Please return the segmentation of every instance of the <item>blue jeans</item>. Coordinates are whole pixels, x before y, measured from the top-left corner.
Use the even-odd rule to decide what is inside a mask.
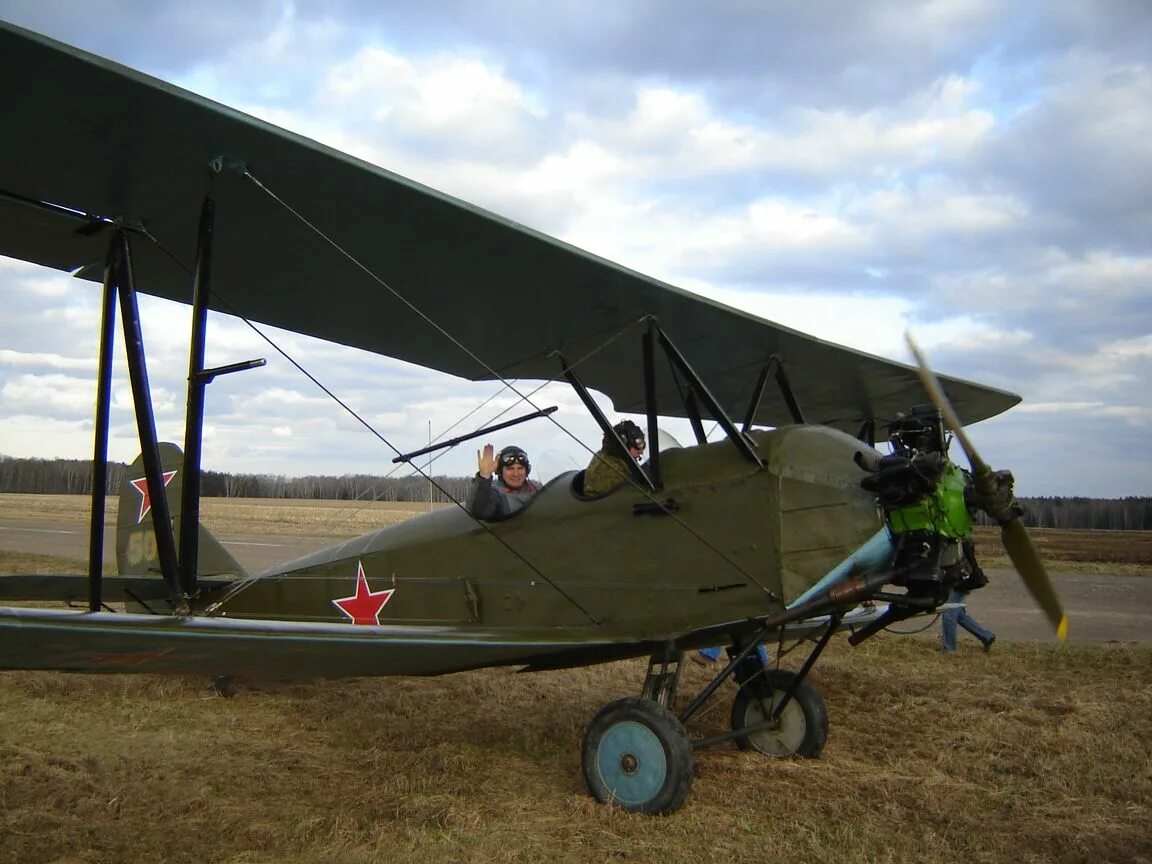
[[[710,660],[715,661],[719,659],[724,648],[720,646],[715,647],[700,649],[699,653],[709,658]],[[767,666],[769,663],[768,653],[765,644],[760,644],[757,648],[759,656],[763,664]]]
[[[986,647],[996,635],[983,627],[976,619],[969,615],[966,608],[957,608],[946,611],[942,614],[941,639],[943,652],[954,652],[957,647],[957,624],[975,637]],[[966,601],[967,595],[954,589],[949,596],[949,603],[962,603]]]

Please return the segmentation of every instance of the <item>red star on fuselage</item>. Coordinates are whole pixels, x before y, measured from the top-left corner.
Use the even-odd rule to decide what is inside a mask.
[[[147,477],[129,481],[132,486],[142,495],[137,523],[140,524],[151,509],[151,503],[150,492],[148,488]],[[169,484],[178,471],[175,470],[163,472],[163,483],[165,487]]]
[[[356,625],[378,625],[380,613],[396,589],[390,589],[374,592],[370,589],[361,563],[359,561],[355,594],[349,597],[331,600],[333,604]]]

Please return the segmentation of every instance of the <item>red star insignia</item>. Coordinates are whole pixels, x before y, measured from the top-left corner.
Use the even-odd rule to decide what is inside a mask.
[[[150,512],[151,508],[150,492],[148,488],[147,477],[129,481],[132,486],[142,495],[137,523],[141,523],[146,515]],[[166,488],[178,471],[175,470],[164,472],[163,477],[163,483]]]
[[[349,597],[331,600],[333,604],[356,625],[378,625],[380,612],[389,601],[395,590],[391,589],[373,592],[370,588],[361,563],[359,561],[355,594]]]

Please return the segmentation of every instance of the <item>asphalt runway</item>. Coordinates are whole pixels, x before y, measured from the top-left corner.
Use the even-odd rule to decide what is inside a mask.
[[[72,523],[33,522],[0,520],[0,552],[9,552],[46,555],[86,560],[88,552],[88,529]],[[326,537],[257,536],[249,535],[229,537],[225,534],[217,534],[217,538],[240,563],[251,572],[262,572],[276,565],[310,553],[328,545],[333,541]],[[115,562],[115,527],[106,525],[104,533],[104,562],[110,564]]]
[[[1070,618],[1069,642],[1152,644],[1152,577],[1055,571],[1050,573]],[[969,595],[969,611],[1000,638],[1022,641],[1055,641],[1047,622],[1031,600],[1017,575],[1009,570],[988,570],[990,585]],[[87,558],[88,531],[74,523],[43,523],[0,520],[0,552],[49,555],[83,560]],[[324,537],[245,536],[236,538],[221,534],[219,538],[240,563],[252,572],[259,572],[314,551],[332,542]],[[104,561],[114,561],[114,528],[105,528]],[[893,629],[916,630],[920,622],[908,622]],[[961,631],[960,640],[971,639]]]

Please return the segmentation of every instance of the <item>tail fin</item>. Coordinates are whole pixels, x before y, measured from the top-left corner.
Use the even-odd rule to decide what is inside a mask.
[[[146,481],[142,457],[137,457],[128,470],[120,492],[117,526],[117,556],[118,570],[121,575],[158,575],[162,573],[151,518],[152,491]],[[198,534],[197,577],[246,576],[247,572],[201,523]],[[180,537],[183,459],[182,450],[175,444],[165,442],[158,444],[167,500],[175,537]]]

